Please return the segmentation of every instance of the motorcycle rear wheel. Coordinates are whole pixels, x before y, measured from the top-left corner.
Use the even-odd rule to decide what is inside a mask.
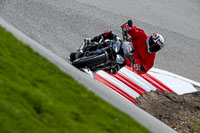
[[[78,68],[83,68],[92,66],[103,63],[108,59],[106,59],[106,55],[104,52],[103,54],[97,55],[93,55],[88,57],[84,57],[77,59],[72,62],[72,65]]]

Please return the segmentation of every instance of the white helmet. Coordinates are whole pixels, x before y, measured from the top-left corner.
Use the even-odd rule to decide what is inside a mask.
[[[164,40],[163,36],[157,33],[153,33],[153,35],[149,36],[150,37],[146,40],[147,50],[149,53],[154,53],[158,51],[162,48],[163,48],[164,44]]]

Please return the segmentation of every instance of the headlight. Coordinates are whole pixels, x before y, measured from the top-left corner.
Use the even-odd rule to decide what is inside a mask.
[[[118,41],[114,43],[113,45],[113,49],[117,54],[119,52],[120,48],[120,41],[119,43]]]

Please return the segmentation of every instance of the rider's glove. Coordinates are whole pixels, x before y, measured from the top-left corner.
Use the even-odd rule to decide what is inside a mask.
[[[88,45],[89,44],[90,44],[92,39],[90,38],[85,38],[80,48],[79,49],[81,53],[84,53],[85,50]]]
[[[127,22],[121,26],[123,31],[126,32],[130,31],[129,30],[133,25],[133,24],[132,20],[128,20],[128,22]]]
[[[134,70],[137,72],[146,72],[146,70],[144,66],[139,64],[134,64]]]

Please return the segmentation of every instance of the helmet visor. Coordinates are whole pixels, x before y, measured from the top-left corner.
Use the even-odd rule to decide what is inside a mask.
[[[149,48],[149,51],[153,53],[158,51],[162,48],[160,46],[155,43]]]
[[[158,51],[163,47],[163,43],[158,39],[158,40],[151,41],[149,49],[149,51],[153,53]]]

